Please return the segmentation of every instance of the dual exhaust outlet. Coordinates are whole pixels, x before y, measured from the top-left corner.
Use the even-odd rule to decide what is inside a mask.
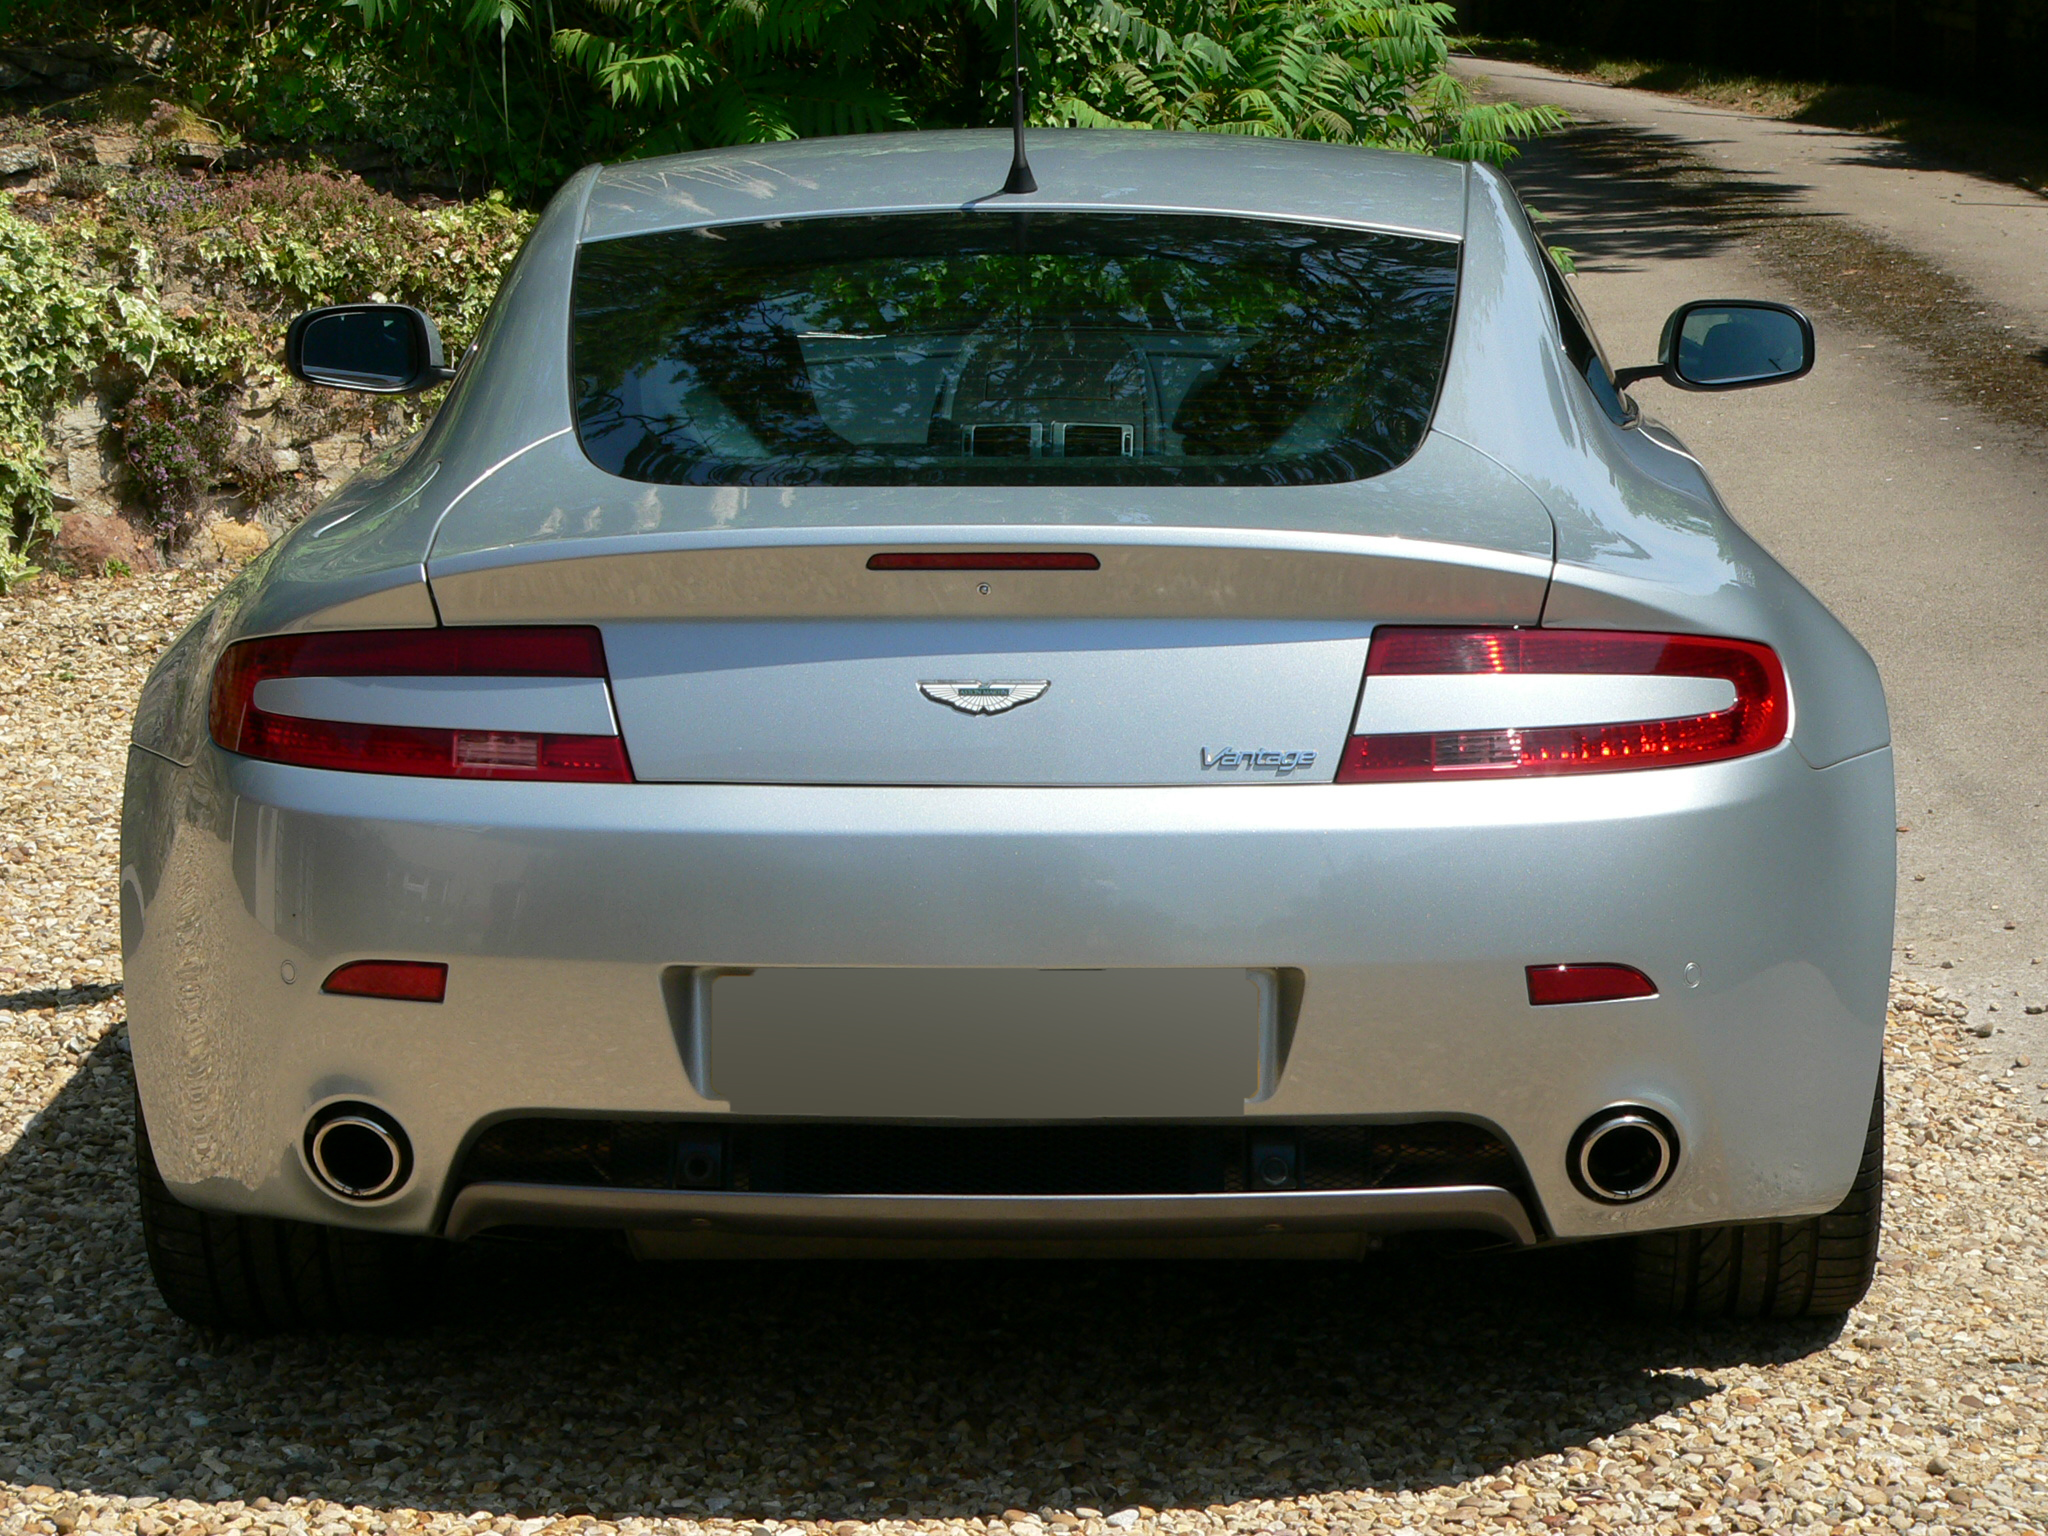
[[[303,1151],[312,1174],[330,1193],[353,1203],[375,1202],[401,1190],[411,1178],[413,1155],[408,1136],[394,1118],[374,1105],[341,1101],[323,1107],[306,1122]],[[1603,1110],[1588,1119],[1574,1135],[1568,1149],[1568,1168],[1574,1184],[1588,1197],[1605,1204],[1628,1204],[1647,1198],[1666,1185],[1679,1159],[1676,1133],[1668,1120],[1654,1109],[1623,1105]],[[1276,1188],[1291,1184],[1291,1157],[1283,1168],[1275,1151],[1258,1165],[1263,1180]]]

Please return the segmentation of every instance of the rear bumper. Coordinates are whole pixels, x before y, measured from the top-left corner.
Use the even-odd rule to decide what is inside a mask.
[[[1580,1236],[1809,1213],[1834,1205],[1852,1177],[1878,1067],[1891,936],[1894,813],[1888,752],[1813,771],[1790,749],[1708,767],[1497,784],[1054,789],[519,785],[383,778],[263,765],[207,749],[191,769],[133,753],[123,825],[123,916],[131,1032],[143,1103],[164,1176],[179,1198],[204,1207],[422,1232],[478,1230],[481,1218],[632,1225],[650,1213],[711,1220],[684,1191],[602,1192],[635,1207],[456,1187],[453,1172],[478,1129],[512,1114],[718,1115],[692,1086],[663,977],[679,966],[1282,967],[1300,971],[1303,987],[1277,1088],[1244,1121],[1465,1119],[1498,1131],[1522,1157],[1532,1195],[1513,1236]],[[378,1206],[344,1206],[313,1183],[297,1149],[308,1112],[339,1097],[372,1101],[410,1133],[418,1166],[404,1193]],[[1616,1102],[1649,1104],[1678,1126],[1684,1155],[1669,1186],[1631,1207],[1594,1204],[1565,1175],[1565,1144],[1589,1113]],[[1610,959],[1643,967],[1662,988],[1656,999],[1537,1010],[1527,1005],[1524,965]],[[359,957],[448,961],[448,1001],[437,1006],[324,996],[318,979]],[[1153,1218],[1229,1231],[1248,1215],[1227,1201],[1000,1206],[995,1222],[1142,1226]],[[895,1196],[829,1218],[940,1232],[962,1208]],[[1371,1224],[1399,1217],[1400,1200],[1327,1201],[1321,1192],[1283,1219]],[[772,1224],[826,1219],[777,1195],[713,1202],[717,1220]],[[1444,1224],[1410,1201],[1417,1224]]]

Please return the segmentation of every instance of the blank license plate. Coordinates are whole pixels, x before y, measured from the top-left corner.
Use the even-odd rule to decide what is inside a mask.
[[[1277,1016],[1277,989],[1270,971],[1216,968],[1072,970],[995,969],[763,968],[748,972],[699,970],[689,992],[698,1088],[738,1113],[832,1117],[1028,1119],[1239,1115],[1260,1089],[1262,1050]]]

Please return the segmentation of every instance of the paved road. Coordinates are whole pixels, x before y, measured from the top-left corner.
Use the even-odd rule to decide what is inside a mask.
[[[1510,171],[1532,204],[1554,215],[1551,238],[1577,251],[1579,289],[1617,366],[1652,360],[1663,316],[1689,296],[1785,297],[1810,306],[1820,331],[1821,362],[1806,382],[1730,395],[1683,394],[1657,382],[1637,387],[1642,406],[1677,429],[1708,465],[1735,515],[1856,631],[1882,667],[1893,713],[1900,813],[1899,959],[1906,971],[1950,984],[2002,1030],[1992,1048],[2048,1069],[2048,1015],[2026,1017],[2022,1006],[2048,1004],[2048,493],[2048,198],[1951,172],[1917,169],[1885,141],[1798,128],[1659,95],[1605,87],[1514,64],[1469,65],[1503,95],[1567,106],[1583,126],[1532,148]]]
[[[2048,197],[1927,163],[1895,140],[1782,121],[1671,96],[1616,87],[1518,63],[1474,60],[1459,67],[1486,76],[1503,96],[1564,107],[1579,120],[1675,137],[1703,162],[1730,177],[1751,179],[1778,189],[1790,210],[1851,218],[1878,236],[1931,260],[1996,303],[2012,319],[2048,341]]]

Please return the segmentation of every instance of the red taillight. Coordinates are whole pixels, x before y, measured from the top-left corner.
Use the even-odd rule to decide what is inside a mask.
[[[868,560],[867,569],[877,571],[1008,571],[1095,570],[1100,568],[1099,557],[1087,552],[988,551],[984,552],[898,552],[873,554]]]
[[[1783,670],[1773,649],[1759,643],[1697,636],[1605,631],[1385,628],[1375,633],[1367,660],[1367,694],[1374,676],[1453,676],[1478,674],[1690,677],[1726,680],[1736,691],[1733,704],[1716,712],[1672,718],[1575,725],[1495,728],[1355,736],[1348,741],[1336,777],[1339,783],[1562,774],[1696,764],[1757,753],[1781,743],[1788,729],[1789,703]]]
[[[404,961],[372,961],[351,962],[338,968],[323,983],[322,991],[333,994],[436,1003],[444,1001],[448,967],[445,963]]]
[[[299,766],[404,775],[551,781],[630,782],[632,777],[622,740],[615,735],[581,735],[355,723],[270,713],[254,705],[255,690],[265,679],[303,677],[518,677],[607,678],[602,639],[596,627],[562,627],[349,631],[274,637],[238,643],[224,653],[215,671],[209,723],[216,744],[242,755]]]
[[[1585,1003],[1658,996],[1656,986],[1644,972],[1627,965],[1575,963],[1526,967],[1528,998],[1533,1006]]]

